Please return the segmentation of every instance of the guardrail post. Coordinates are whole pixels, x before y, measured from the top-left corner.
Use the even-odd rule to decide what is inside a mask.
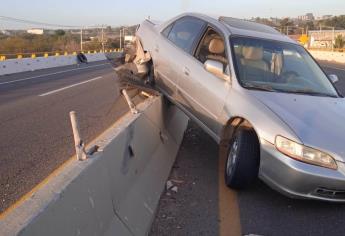
[[[77,159],[78,160],[82,161],[87,159],[87,157],[85,149],[85,145],[83,141],[80,136],[79,126],[78,123],[75,110],[70,112],[70,117],[72,126],[73,134],[74,137],[75,147]]]

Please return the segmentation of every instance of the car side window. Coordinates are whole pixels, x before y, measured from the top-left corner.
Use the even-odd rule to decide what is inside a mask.
[[[224,39],[221,35],[211,28],[208,28],[202,38],[199,44],[195,54],[195,58],[199,60],[200,62],[204,64],[207,60],[212,60],[220,62],[223,64],[223,72],[228,75],[228,62],[226,54],[225,45]]]
[[[186,17],[176,21],[171,30],[168,36],[168,39],[180,48],[189,53],[191,53],[193,45],[194,45],[195,41],[200,34],[202,30],[205,25],[205,22],[199,19],[190,17]]]
[[[165,37],[169,37],[168,36],[174,24],[173,23],[171,24],[165,28],[162,32],[162,33]]]

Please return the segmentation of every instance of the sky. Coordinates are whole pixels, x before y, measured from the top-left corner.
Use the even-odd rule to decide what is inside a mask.
[[[345,0],[290,0],[286,1],[278,0],[176,0],[120,0],[32,0],[1,0],[0,15],[29,20],[64,25],[97,25],[104,24],[113,26],[126,25],[131,25],[139,23],[149,15],[151,19],[162,20],[166,20],[183,12],[197,12],[206,13],[214,15],[222,15],[240,18],[263,17],[295,17],[310,12],[317,16],[326,15],[330,14],[335,15],[345,14]],[[19,23],[7,23],[0,19],[0,29],[8,27],[18,27]]]

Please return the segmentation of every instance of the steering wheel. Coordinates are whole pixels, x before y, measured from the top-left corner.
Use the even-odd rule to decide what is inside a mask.
[[[293,82],[291,81],[297,80],[297,77],[299,77],[298,73],[294,71],[285,71],[281,76],[282,80],[286,83]]]
[[[309,87],[313,87],[315,86],[314,83],[307,79],[299,75],[297,72],[293,71],[287,71],[283,73],[281,77],[283,79],[284,83],[290,83],[303,84],[305,86]]]

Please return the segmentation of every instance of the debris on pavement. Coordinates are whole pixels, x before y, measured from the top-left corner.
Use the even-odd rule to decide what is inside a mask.
[[[179,187],[175,186],[171,188],[171,192],[172,191],[176,193],[178,192],[178,188]]]
[[[173,186],[173,184],[169,179],[166,184],[166,190],[170,190]]]

